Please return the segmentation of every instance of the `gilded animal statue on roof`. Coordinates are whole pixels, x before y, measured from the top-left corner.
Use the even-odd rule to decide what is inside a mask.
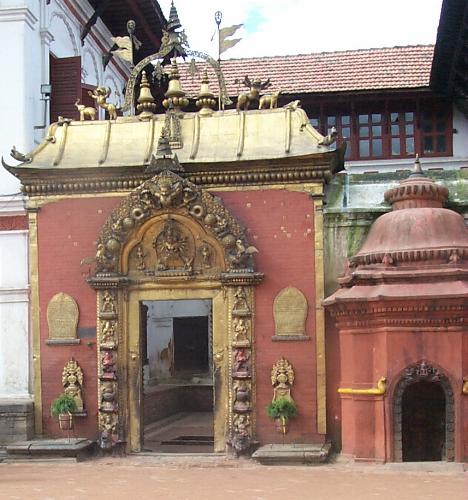
[[[244,110],[248,110],[251,103],[258,101],[260,97],[260,91],[268,88],[271,84],[268,78],[264,83],[259,79],[254,79],[252,82],[247,75],[242,83],[249,88],[249,92],[243,93],[239,95],[236,107],[237,111]]]
[[[86,106],[82,104],[78,104],[80,103],[80,99],[76,99],[74,106],[78,109],[80,116],[80,121],[90,120],[94,121],[96,116],[97,110],[93,107]]]
[[[108,112],[110,120],[117,120],[117,111],[119,108],[114,104],[106,102],[111,93],[111,89],[109,87],[99,86],[92,91],[88,91],[89,96],[93,98],[100,107]]]
[[[268,94],[260,97],[259,104],[259,109],[272,109],[277,108],[278,98],[281,93],[281,91],[277,91],[270,94]]]

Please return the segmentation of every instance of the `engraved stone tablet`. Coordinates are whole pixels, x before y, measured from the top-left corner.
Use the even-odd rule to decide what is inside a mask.
[[[47,319],[50,339],[76,339],[77,333],[77,327],[79,315],[78,305],[72,297],[62,292],[60,292],[53,297],[49,302],[47,309]]]
[[[302,292],[296,288],[292,287],[286,287],[278,293],[274,301],[273,310],[275,325],[275,336],[306,336],[305,325],[308,308],[307,300]]]

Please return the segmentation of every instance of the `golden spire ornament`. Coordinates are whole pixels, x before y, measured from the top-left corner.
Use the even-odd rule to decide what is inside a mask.
[[[163,106],[167,109],[169,109],[171,104],[176,112],[178,113],[182,110],[180,109],[189,105],[189,100],[185,96],[185,92],[182,90],[180,82],[180,76],[177,65],[176,60],[172,58],[171,64],[171,68],[169,76],[169,80],[168,89],[165,95],[166,99],[163,100]]]
[[[209,83],[208,76],[206,68],[202,80],[201,87],[199,93],[197,97],[196,106],[200,109],[199,114],[203,116],[208,116],[212,114],[214,109],[216,105],[216,100],[214,95],[211,91],[209,87]]]
[[[143,71],[140,86],[140,94],[137,100],[138,104],[137,106],[137,110],[139,113],[139,119],[150,119],[153,115],[156,108],[155,100],[151,93],[150,85],[147,79],[146,73],[147,72]]]

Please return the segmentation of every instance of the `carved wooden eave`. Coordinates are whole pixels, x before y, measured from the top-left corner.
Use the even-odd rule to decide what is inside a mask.
[[[318,144],[324,139],[309,123],[307,116],[301,108],[283,108],[268,110],[254,110],[240,113],[233,110],[216,112],[206,117],[193,113],[185,113],[180,120],[183,147],[175,151],[185,171],[182,176],[197,185],[207,187],[315,182],[323,183],[343,167],[344,150]],[[137,117],[120,117],[115,121],[89,121],[52,124],[43,143],[26,156],[28,160],[16,166],[3,166],[22,181],[22,190],[30,196],[115,191],[131,191],[150,177],[144,170],[149,164],[165,122],[165,115],[155,115],[150,120],[142,121]]]

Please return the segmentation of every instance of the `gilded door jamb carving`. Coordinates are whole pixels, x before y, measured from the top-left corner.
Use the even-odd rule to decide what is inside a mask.
[[[127,416],[128,440],[128,450],[135,452],[141,451],[142,420],[140,413],[142,392],[141,383],[141,370],[139,316],[139,303],[143,301],[164,300],[181,300],[212,299],[213,335],[213,367],[215,400],[214,409],[215,452],[225,452],[226,437],[227,405],[229,383],[227,366],[228,354],[228,333],[226,321],[227,313],[227,300],[219,282],[200,282],[187,289],[183,283],[176,287],[164,285],[133,289],[129,290],[128,309],[128,316],[126,320],[126,326],[128,333],[128,345],[126,362],[128,377],[128,394],[123,396],[124,404],[126,399],[128,406]]]

